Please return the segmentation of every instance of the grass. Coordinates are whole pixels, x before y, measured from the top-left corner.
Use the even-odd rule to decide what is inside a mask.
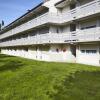
[[[100,68],[92,66],[77,64],[58,63],[42,62],[31,60],[26,59],[18,57],[8,56],[4,55],[0,55],[0,100],[100,100]]]

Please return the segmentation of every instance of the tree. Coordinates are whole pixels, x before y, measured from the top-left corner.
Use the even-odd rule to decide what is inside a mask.
[[[4,26],[4,21],[2,19],[2,26]]]
[[[2,26],[0,22],[0,24],[0,30],[1,32],[1,28]]]

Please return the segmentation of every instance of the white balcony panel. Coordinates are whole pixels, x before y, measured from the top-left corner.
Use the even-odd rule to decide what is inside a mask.
[[[100,41],[100,28],[98,27],[96,28],[87,29],[83,30],[79,30],[76,35],[78,42],[82,42],[95,41]]]
[[[96,27],[98,28],[93,28],[89,29],[81,30],[75,32],[63,33],[58,33],[60,34],[55,33],[49,34],[51,33],[42,34],[38,35],[25,38],[18,39],[10,41],[0,43],[0,47],[12,46],[16,46],[29,45],[44,44],[59,43],[68,43],[83,42],[96,41],[100,41],[100,27]]]
[[[89,16],[95,14],[100,13],[100,0],[95,0],[93,1],[88,3],[81,6],[77,7],[76,8],[65,13],[62,13],[62,23],[68,22],[74,20],[78,19]]]
[[[0,39],[10,36],[14,35],[21,32],[25,31],[38,26],[41,25],[45,24],[50,22],[57,23],[59,22],[60,24],[61,19],[60,18],[62,17],[57,17],[57,15],[49,13],[45,13],[47,14],[44,14],[40,16],[25,23],[19,26],[18,26],[15,28],[1,35],[0,34]]]
[[[74,10],[71,10],[65,13],[62,13],[62,15],[58,15],[62,17],[61,20],[62,20],[61,23],[65,23],[73,20],[76,18],[76,9],[72,9]]]
[[[77,19],[80,18],[84,17],[98,13],[100,13],[100,0],[95,0],[91,2],[81,6],[77,8],[77,18],[76,16]]]

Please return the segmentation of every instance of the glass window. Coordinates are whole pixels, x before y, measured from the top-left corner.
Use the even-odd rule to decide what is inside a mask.
[[[97,26],[95,25],[91,25],[93,26],[82,27],[81,30],[92,28],[95,28]]]
[[[86,53],[92,54],[97,53],[97,50],[86,50]]]
[[[97,50],[81,50],[81,53],[93,54],[97,53]]]
[[[85,53],[85,50],[81,50],[82,53]]]

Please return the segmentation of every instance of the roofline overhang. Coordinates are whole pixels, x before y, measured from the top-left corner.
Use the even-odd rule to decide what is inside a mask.
[[[74,3],[78,0],[62,0],[58,2],[54,5],[58,8],[63,8],[65,6],[71,4],[69,3]]]

